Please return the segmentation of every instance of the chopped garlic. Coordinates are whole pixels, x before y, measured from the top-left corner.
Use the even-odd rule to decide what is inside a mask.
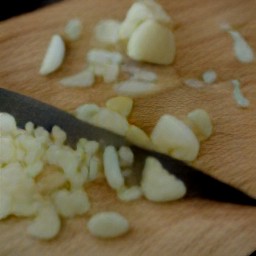
[[[123,56],[118,52],[114,51],[110,51],[99,49],[91,49],[87,54],[87,61],[91,64],[121,64],[123,60]]]
[[[127,121],[124,117],[117,113],[104,108],[94,115],[92,119],[92,123],[97,126],[104,128],[120,135],[124,135],[127,132],[128,128],[129,125]]]
[[[151,82],[155,82],[157,79],[158,78],[156,73],[146,70],[133,66],[125,65],[122,66],[122,71],[129,73],[132,75],[131,78],[133,80],[146,81]]]
[[[240,81],[238,80],[233,80],[231,81],[234,87],[234,89],[233,94],[234,98],[239,106],[243,108],[247,108],[250,104],[250,101],[246,98],[244,96],[241,91],[240,86]]]
[[[119,162],[118,157],[116,150],[113,146],[107,146],[105,149],[103,156],[104,166],[104,172],[108,183],[110,187],[116,190],[120,189],[124,184],[124,178],[122,175]]]
[[[182,181],[178,179],[173,175],[168,173],[162,166],[160,162],[156,159],[152,157],[148,157],[146,160],[144,169],[142,175],[141,187],[144,194],[147,199],[151,201],[158,202],[165,202],[179,199],[185,196],[186,192],[186,187]]]
[[[130,125],[125,135],[126,139],[136,145],[140,146],[144,148],[152,148],[152,144],[150,139],[149,137],[143,130],[136,126],[132,125]]]
[[[129,116],[131,112],[133,105],[133,101],[131,98],[123,96],[119,96],[112,98],[107,101],[106,103],[106,107],[112,111],[116,112],[125,117]]]
[[[117,194],[119,199],[122,201],[126,201],[126,202],[135,200],[139,199],[142,195],[142,191],[140,187],[138,186],[133,186],[129,188],[125,188],[125,187],[120,189]]]
[[[7,113],[0,113],[0,135],[4,135],[15,134],[17,130],[17,127],[16,122],[14,117]]]
[[[55,34],[57,35],[53,35],[48,47],[48,48],[41,66],[40,70],[40,74],[43,75],[47,75],[55,71],[60,67],[63,62],[65,55],[65,45],[63,40],[60,35]]]
[[[128,167],[132,165],[134,161],[134,155],[132,151],[129,147],[123,146],[119,149],[118,153],[120,161],[120,162],[121,167]]]
[[[174,60],[176,50],[175,45],[174,36],[172,32],[166,27],[152,20],[149,20],[142,23],[133,33],[128,43],[127,49],[127,53],[129,57],[135,60],[140,61],[144,61],[155,64],[161,64],[166,65],[171,64]],[[147,44],[144,43],[147,42]]]
[[[114,63],[111,63],[107,64],[94,64],[93,66],[94,74],[97,76],[103,77],[104,82],[107,83],[111,83],[117,80],[117,79],[119,75],[120,67],[119,69],[119,64]]]
[[[249,44],[248,44],[244,38],[239,32],[234,30],[230,27],[226,29],[227,31],[230,35],[234,42],[234,46],[233,46],[236,59],[243,63],[250,63],[254,61],[255,60],[255,56],[253,51]]]
[[[196,89],[200,89],[200,88],[204,87],[204,86],[203,82],[200,81],[196,79],[191,78],[193,79],[188,79],[184,80],[184,84],[188,86]]]
[[[69,40],[74,41],[79,39],[81,35],[82,29],[82,24],[80,20],[78,19],[71,19],[67,24],[64,31],[65,33],[65,34]]]
[[[89,87],[93,85],[95,81],[94,72],[93,73],[93,68],[90,67],[79,73],[69,77],[67,77],[61,80],[60,83],[61,84],[64,86],[69,87]]]
[[[15,159],[16,149],[15,144],[13,138],[8,136],[9,137],[2,137],[1,135],[0,140],[0,165],[2,164],[6,164],[11,162]]]
[[[208,84],[211,84],[215,82],[217,78],[217,75],[215,71],[213,70],[207,70],[207,71],[203,73],[202,77],[204,82]]]
[[[96,25],[95,30],[95,36],[97,40],[103,43],[110,44],[114,44],[118,42],[119,40],[119,36],[120,22],[115,20],[102,20]]]
[[[129,39],[132,34],[135,30],[140,24],[141,23],[146,20],[154,20],[158,21],[162,23],[171,23],[171,17],[165,12],[161,6],[154,1],[150,0],[146,1],[142,1],[136,2],[132,5],[128,11],[125,19],[123,23],[121,24],[119,33],[120,39]]]
[[[79,119],[86,122],[91,122],[92,119],[94,115],[98,113],[100,111],[100,107],[99,107],[95,104],[86,104],[79,106],[75,111],[75,116]]]
[[[125,81],[123,81],[116,84],[114,88],[116,92],[116,93],[127,96],[133,97],[145,95],[150,94],[159,90],[159,89],[154,83],[145,81],[127,80]]]
[[[61,216],[70,218],[75,216],[84,214],[85,213],[90,209],[90,205],[88,197],[85,191],[83,190],[69,191],[65,189],[57,191],[53,195],[53,200],[56,207],[57,211]]]
[[[66,132],[61,129],[61,128],[57,126],[53,126],[51,133],[54,143],[60,145],[64,144],[65,140],[66,142],[67,136]]]
[[[40,210],[37,216],[28,228],[28,234],[29,234],[34,237],[41,239],[50,239],[56,236],[58,233],[60,229],[61,224],[60,219],[57,214],[56,211],[52,205],[47,205],[40,209]]]
[[[92,217],[87,224],[87,227],[90,233],[95,236],[101,238],[112,238],[120,236],[128,232],[129,228],[129,224],[127,220],[121,215],[119,213],[113,212],[103,212],[93,215]]]
[[[151,137],[153,143],[157,148],[158,150],[168,154],[175,158],[186,161],[191,161],[195,160],[198,154],[199,150],[199,143],[195,135],[189,127],[184,124],[184,123],[173,116],[169,115],[163,115],[158,121],[152,132]]]
[[[201,109],[196,109],[188,114],[188,116],[187,116],[191,124],[191,127],[193,131],[199,140],[200,141],[206,140],[207,139],[211,136],[213,129],[212,123],[210,118],[208,114],[205,110]]]

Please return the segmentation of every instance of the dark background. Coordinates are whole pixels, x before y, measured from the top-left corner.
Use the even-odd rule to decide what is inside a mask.
[[[35,10],[36,9],[44,6],[48,4],[53,4],[51,3],[62,1],[60,0],[1,0],[0,5],[0,21],[7,19],[19,14]]]

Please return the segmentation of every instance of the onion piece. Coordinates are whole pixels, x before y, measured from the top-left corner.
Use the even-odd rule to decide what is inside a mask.
[[[65,55],[65,45],[63,40],[61,36],[57,34],[55,35],[53,35],[50,42],[43,61],[39,72],[42,75],[47,75],[55,71],[60,67],[63,62]]]

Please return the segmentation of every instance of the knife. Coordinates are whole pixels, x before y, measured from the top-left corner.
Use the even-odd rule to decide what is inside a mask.
[[[75,146],[77,141],[81,138],[98,141],[104,146],[111,145],[118,147],[125,145],[129,146],[134,153],[135,159],[135,168],[137,172],[137,176],[140,177],[144,164],[145,159],[150,156],[157,158],[168,172],[174,175],[179,179],[183,181],[187,189],[186,197],[197,197],[212,200],[244,205],[256,206],[256,199],[237,189],[203,172],[184,162],[163,154],[136,146],[131,144],[123,137],[78,119],[72,115],[66,112],[27,96],[10,91],[6,89],[0,88],[0,112],[6,112],[14,116],[19,127],[23,128],[28,121],[32,122],[37,126],[41,126],[50,131],[53,126],[57,125],[63,129],[68,135],[67,141],[70,146]]]

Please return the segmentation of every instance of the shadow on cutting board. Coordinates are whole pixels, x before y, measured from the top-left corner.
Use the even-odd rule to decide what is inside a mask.
[[[62,1],[63,0],[2,0],[0,4],[0,21],[5,20],[12,17],[17,15],[35,10],[46,5]]]

